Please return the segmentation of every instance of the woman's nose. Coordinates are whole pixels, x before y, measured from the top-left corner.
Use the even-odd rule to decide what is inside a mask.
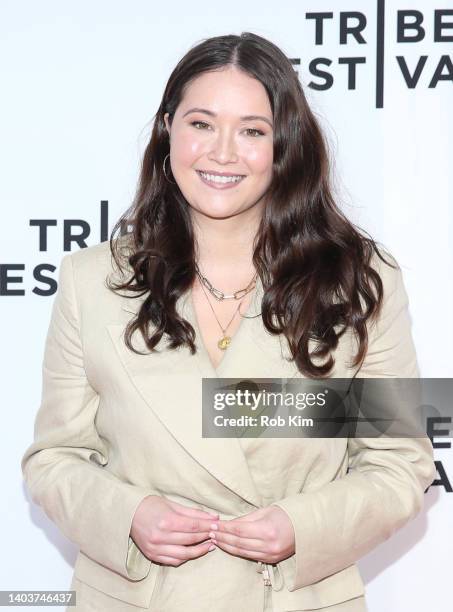
[[[224,163],[230,161],[235,161],[237,158],[237,144],[235,141],[234,134],[230,131],[219,131],[217,135],[215,136],[210,154],[210,158]]]

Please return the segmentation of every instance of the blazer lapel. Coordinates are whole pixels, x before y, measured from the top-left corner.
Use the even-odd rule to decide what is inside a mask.
[[[202,378],[222,378],[251,376],[247,372],[238,370],[238,359],[242,363],[266,364],[265,372],[270,373],[276,354],[280,355],[280,344],[277,336],[270,345],[265,347],[265,355],[260,354],[264,344],[247,328],[253,325],[253,331],[261,328],[260,310],[262,287],[260,282],[246,315],[254,318],[243,320],[218,368],[213,367],[200,336],[190,292],[181,297],[176,306],[179,313],[192,324],[197,334],[196,341],[197,353],[192,355],[186,346],[170,351],[166,346],[166,339],[162,339],[156,348],[161,352],[154,354],[139,355],[129,350],[124,343],[123,334],[127,322],[138,310],[145,297],[133,299],[121,297],[122,322],[107,325],[108,332],[124,368],[133,384],[143,399],[164,425],[172,436],[189,452],[191,456],[225,486],[256,507],[262,507],[262,499],[251,476],[243,450],[238,438],[202,438]],[[135,331],[131,342],[139,351],[149,353],[140,333]]]

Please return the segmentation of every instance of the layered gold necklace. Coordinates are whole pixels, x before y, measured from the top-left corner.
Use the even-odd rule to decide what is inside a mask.
[[[243,299],[249,292],[253,290],[256,284],[257,273],[246,287],[246,288],[238,290],[232,294],[228,295],[215,288],[205,276],[201,272],[197,264],[195,264],[196,272],[200,280],[203,291],[210,307],[219,326],[222,331],[222,336],[217,343],[218,348],[222,350],[226,350],[230,344],[232,339],[231,336],[227,336],[227,331],[237,313],[240,309]],[[214,296],[217,301],[221,301],[230,299],[239,300],[239,304],[225,329],[221,324],[210,301],[204,287]]]

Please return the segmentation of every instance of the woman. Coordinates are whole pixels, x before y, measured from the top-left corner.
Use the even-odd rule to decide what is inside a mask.
[[[435,478],[431,444],[427,438],[273,439],[202,438],[201,432],[201,378],[297,378],[418,377],[418,372],[401,270],[379,252],[377,245],[352,225],[337,208],[330,191],[328,159],[324,140],[289,60],[275,45],[255,34],[209,38],[190,50],[175,68],[166,87],[145,154],[135,202],[116,224],[110,241],[63,257],[45,352],[43,398],[36,421],[35,440],[23,456],[22,469],[33,499],[80,549],[71,586],[77,592],[77,610],[244,611],[324,610],[332,612],[366,611],[363,583],[354,563],[421,511],[424,491]],[[125,227],[133,231],[114,238]]]

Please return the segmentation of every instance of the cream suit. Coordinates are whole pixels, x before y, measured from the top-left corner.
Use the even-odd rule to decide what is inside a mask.
[[[319,610],[349,612],[366,610],[363,583],[355,562],[415,516],[423,506],[424,493],[436,475],[429,438],[283,439],[239,440],[235,438],[201,438],[201,377],[293,378],[302,377],[294,364],[284,359],[290,355],[285,337],[268,334],[258,316],[243,320],[218,368],[214,369],[200,336],[190,291],[177,301],[178,312],[194,326],[198,351],[193,356],[187,347],[169,351],[165,338],[158,344],[159,354],[138,355],[128,350],[121,337],[125,327],[145,297],[131,299],[113,294],[103,283],[112,266],[108,242],[63,256],[45,349],[42,400],[35,422],[35,438],[22,459],[22,471],[32,498],[79,549],[71,588],[77,589],[77,611],[231,612]],[[295,532],[295,554],[273,566],[228,554],[220,548],[176,568],[149,561],[129,536],[135,508],[149,494],[159,495],[187,506],[218,512],[221,519],[231,519],[274,503],[287,513]],[[351,333],[344,334],[335,353],[336,365],[331,377],[418,377],[418,372],[402,275],[375,257],[372,264],[380,271],[384,284],[384,308],[377,323],[369,326],[369,350],[360,371],[350,365],[356,342]],[[246,316],[259,315],[263,288],[259,280]],[[132,341],[141,352],[147,349],[138,332]],[[262,569],[270,571],[271,587],[264,584]]]

